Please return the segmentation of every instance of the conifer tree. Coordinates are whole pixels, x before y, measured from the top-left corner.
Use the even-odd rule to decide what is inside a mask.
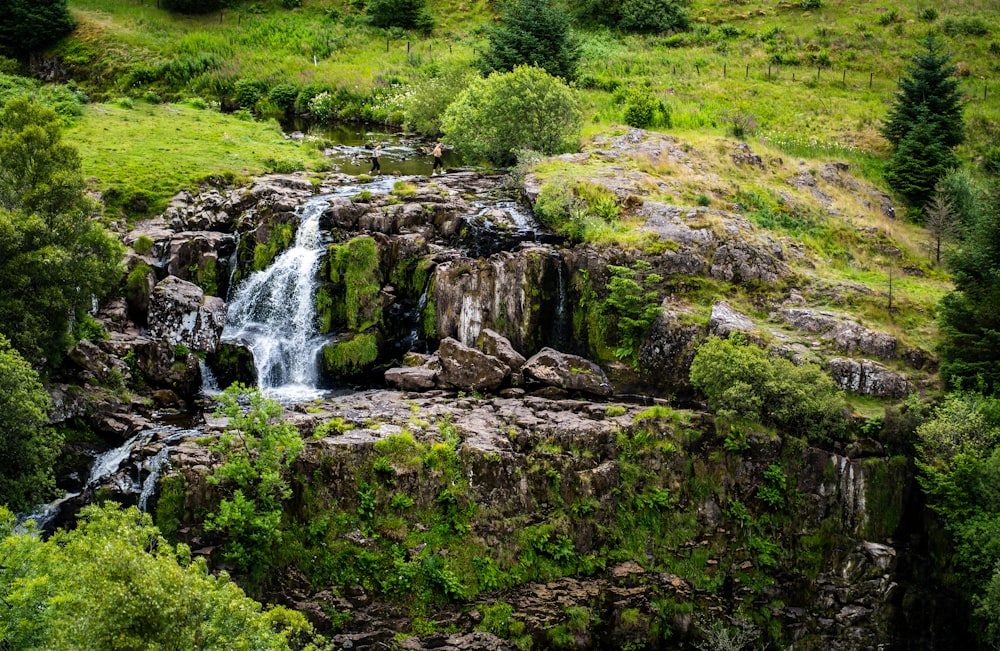
[[[67,9],[67,0],[7,0],[0,11],[0,52],[16,56],[22,56],[31,52],[43,49],[63,37],[75,27],[75,22]]]
[[[956,67],[950,64],[950,56],[942,51],[942,46],[932,35],[923,42],[924,49],[914,54],[900,82],[893,106],[889,111],[881,133],[895,146],[895,151],[889,163],[886,176],[890,186],[904,197],[911,205],[920,206],[928,201],[937,182],[955,162],[951,149],[964,141],[965,133],[962,115],[961,95],[954,74]]]
[[[570,16],[558,6],[550,4],[549,0],[510,0],[504,5],[501,21],[489,34],[490,45],[480,59],[480,69],[485,75],[492,71],[511,72],[516,66],[529,65],[541,68],[551,75],[570,81],[575,77],[577,64],[580,54],[578,45],[570,30]]]

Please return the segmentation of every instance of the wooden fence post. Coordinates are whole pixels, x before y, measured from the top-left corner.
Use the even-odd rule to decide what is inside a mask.
[[[870,91],[872,88],[873,76],[873,72],[870,72],[869,89]]]
[[[745,79],[748,79],[749,73],[749,64],[747,64],[746,67]]]
[[[724,61],[723,73],[723,77],[726,78],[727,70],[727,65]]]

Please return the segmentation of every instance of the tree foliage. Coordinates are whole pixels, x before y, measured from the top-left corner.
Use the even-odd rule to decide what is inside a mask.
[[[944,296],[938,307],[938,315],[942,338],[940,348],[942,377],[953,387],[978,388],[993,393],[1000,391],[1000,186],[995,186],[980,206],[980,211],[960,246],[946,258],[953,275],[955,290]]]
[[[950,62],[950,56],[943,52],[941,43],[932,36],[923,42],[923,49],[913,56],[900,80],[899,87],[881,132],[895,147],[886,172],[886,178],[892,188],[901,194],[912,205],[921,205],[927,201],[936,183],[954,163],[952,149],[964,141],[965,133],[962,112],[962,99],[954,73],[956,69]]]
[[[75,22],[68,10],[67,0],[7,0],[0,12],[0,52],[20,56],[43,49],[57,41],[75,28]]]
[[[573,15],[582,23],[602,25],[610,27],[617,27],[626,31],[657,33],[686,30],[689,25],[688,0],[576,0],[570,4]]]
[[[551,75],[568,80],[574,80],[580,55],[579,46],[570,29],[571,18],[564,10],[546,0],[509,0],[503,5],[500,23],[488,33],[489,45],[481,56],[480,67],[484,75],[494,71],[509,72],[520,66],[533,66],[543,69]]]
[[[223,574],[217,577],[207,573],[203,560],[193,561],[186,545],[171,546],[152,524],[151,517],[132,507],[123,510],[113,502],[103,506],[89,505],[81,513],[77,529],[58,532],[44,542],[35,532],[15,532],[11,513],[0,506],[0,602],[4,610],[0,623],[0,647],[13,649],[90,650],[132,649],[169,650],[290,649],[289,640],[308,635],[311,629],[303,614],[281,607],[264,610]]]
[[[409,28],[420,27],[427,21],[428,13],[425,8],[425,0],[366,0],[366,12],[372,24],[378,27],[386,28],[393,27]]]
[[[1000,535],[1000,458],[1000,399],[973,392],[952,393],[917,430],[919,482],[928,497],[928,505],[943,517],[945,526],[952,536],[954,547],[953,559],[961,588],[975,607],[977,626],[975,631],[987,648],[995,648],[1000,642]]]
[[[286,470],[296,459],[304,446],[298,431],[292,425],[279,421],[283,410],[279,403],[266,397],[256,388],[250,389],[236,382],[221,395],[219,413],[229,418],[228,428],[212,448],[226,459],[210,477],[210,481],[221,486],[229,495],[220,501],[218,511],[208,514],[205,521],[207,530],[221,532],[226,538],[224,557],[256,584],[263,578],[273,563],[275,549],[282,539],[281,523],[284,503],[292,494]],[[240,402],[247,403],[246,411]]]
[[[207,13],[221,9],[227,4],[224,0],[160,0],[161,6],[165,9],[169,11],[188,14],[202,14]]]
[[[442,132],[442,118],[447,108],[454,100],[475,78],[475,72],[464,62],[446,59],[428,66],[411,86],[411,91],[406,100],[407,123],[414,129],[427,136],[434,137],[440,136]]]
[[[26,510],[50,497],[54,489],[53,463],[61,447],[61,441],[56,433],[46,428],[49,397],[40,382],[37,374],[10,344],[4,336],[0,334],[0,503],[16,511]]]
[[[100,297],[116,285],[121,273],[122,245],[88,214],[94,211],[94,204],[84,196],[78,156],[73,148],[62,143],[58,119],[53,111],[24,98],[16,98],[9,101],[0,112],[0,330],[30,363],[39,364],[47,360],[54,364],[59,361],[70,342],[70,319],[90,307],[93,297]]]
[[[485,79],[477,79],[456,98],[446,111],[442,121],[444,139],[465,155],[473,159],[484,159],[500,165],[512,165],[519,150],[531,150],[546,154],[558,153],[575,147],[582,119],[576,92],[559,79],[536,67],[521,66],[508,73],[494,72]]]
[[[783,358],[770,356],[758,347],[712,336],[699,347],[691,366],[690,379],[693,386],[704,393],[712,410],[725,419],[737,421],[748,421],[775,427],[783,433],[807,437],[811,440],[824,441],[843,438],[846,433],[846,403],[830,377],[817,365],[809,363],[797,366]]]

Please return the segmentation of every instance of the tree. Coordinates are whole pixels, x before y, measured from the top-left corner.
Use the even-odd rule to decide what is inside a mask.
[[[941,133],[936,130],[934,118],[926,107],[918,107],[914,117],[916,121],[899,142],[885,169],[884,175],[888,184],[912,206],[923,206],[931,197],[938,181],[946,175],[949,170],[957,165],[957,159],[951,148],[945,145]]]
[[[553,154],[573,148],[581,125],[581,114],[576,93],[560,80],[535,67],[521,66],[508,73],[493,72],[487,79],[477,79],[465,89],[447,109],[442,120],[444,139],[465,155],[474,159],[485,159],[500,165],[512,165],[519,150],[533,150],[545,154]]]
[[[1000,536],[995,535],[1000,526],[1000,400],[974,392],[963,391],[950,394],[929,419],[917,428],[917,478],[928,499],[928,506],[939,514],[952,538],[954,574],[963,593],[975,605],[976,633],[985,648],[996,648],[1000,643]]]
[[[68,10],[67,0],[7,0],[0,14],[0,51],[15,56],[22,56],[31,52],[41,50],[57,41],[75,28],[75,22]]]
[[[481,57],[480,68],[485,75],[493,71],[507,72],[513,71],[515,67],[527,65],[542,68],[551,75],[568,80],[574,80],[580,54],[578,45],[570,30],[570,16],[558,6],[553,5],[547,0],[508,0],[503,6],[500,23],[488,33],[489,45]]]
[[[53,431],[44,428],[48,421],[49,396],[41,385],[37,374],[10,344],[6,338],[0,335],[0,503],[16,511],[27,510],[51,497],[55,487],[52,465],[61,447],[61,440]]]
[[[931,236],[934,249],[936,263],[941,264],[941,248],[943,244],[955,238],[958,231],[954,209],[945,194],[941,191],[939,183],[931,201],[925,208],[925,217],[924,224]]]
[[[931,190],[952,162],[948,157],[952,149],[964,141],[965,135],[962,113],[962,97],[954,73],[956,68],[950,64],[950,56],[944,53],[938,40],[931,36],[922,43],[923,50],[913,55],[899,84],[894,103],[890,108],[881,133],[897,148],[889,167],[896,169],[891,179],[887,171],[888,183],[914,205],[920,205],[929,198]],[[919,167],[925,167],[932,171],[920,174]]]
[[[367,0],[366,7],[366,12],[372,24],[381,28],[396,27],[406,28],[421,27],[429,19],[433,22],[426,9],[424,0]]]
[[[169,11],[188,14],[202,14],[211,12],[222,8],[225,4],[224,0],[160,0],[162,7]]]
[[[938,316],[942,339],[939,347],[942,376],[951,387],[978,388],[991,393],[1000,392],[1000,185],[996,185],[981,206],[975,221],[958,248],[946,257],[947,264],[953,274],[955,290],[944,296],[939,304]]]
[[[0,112],[0,333],[5,334],[23,357],[33,364],[57,364],[71,341],[69,326],[72,318],[90,307],[94,297],[100,297],[116,286],[121,274],[123,246],[96,221],[88,216],[96,210],[93,202],[84,196],[78,155],[74,149],[62,143],[58,119],[54,112],[25,98],[16,98],[9,101]]]
[[[436,137],[441,134],[441,121],[446,109],[454,100],[471,82],[476,74],[465,62],[445,59],[442,63],[431,64],[414,83],[406,100],[407,122],[415,130],[427,136]]]
[[[0,646],[12,649],[94,649],[226,650],[233,649],[288,650],[290,639],[309,636],[312,629],[302,614],[283,607],[264,609],[224,575],[209,575],[202,560],[193,561],[186,545],[171,546],[162,536],[149,517],[134,507],[123,509],[113,502],[103,506],[91,505],[82,510],[76,530],[58,532],[45,541],[33,531],[16,532],[10,512],[0,506],[0,602],[4,611],[0,621]]]

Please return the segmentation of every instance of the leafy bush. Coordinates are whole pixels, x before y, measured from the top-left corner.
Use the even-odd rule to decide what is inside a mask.
[[[442,118],[447,108],[475,77],[475,72],[465,63],[457,59],[445,59],[426,68],[412,85],[405,106],[408,125],[418,132],[431,137],[440,136]]]
[[[976,37],[989,35],[992,30],[989,22],[981,17],[974,15],[964,15],[960,16],[950,16],[944,19],[941,24],[941,28],[944,33],[950,36],[972,36]]]
[[[334,120],[337,116],[338,109],[336,101],[332,94],[326,90],[308,100],[308,110],[313,120],[317,122],[329,122]]]
[[[657,291],[647,288],[661,281],[661,276],[649,272],[650,264],[640,259],[631,268],[614,265],[607,265],[612,276],[608,283],[608,296],[600,306],[601,322],[605,335],[613,329],[617,335],[616,340],[615,356],[621,360],[631,360],[634,368],[638,371],[638,347],[646,332],[662,311]],[[646,274],[645,278],[637,280],[638,274]]]
[[[516,161],[516,151],[528,149],[547,154],[559,153],[575,147],[582,119],[577,94],[562,81],[538,68],[521,65],[508,73],[493,72],[488,78],[474,80],[447,109],[442,120],[444,139],[452,144],[463,154],[473,159],[484,159],[500,165],[510,165]]]
[[[234,86],[234,99],[238,107],[253,110],[261,99],[267,96],[268,90],[268,86],[266,82],[250,79],[239,79]]]
[[[688,25],[687,3],[680,0],[622,0],[620,13],[619,25],[623,30],[648,33],[656,33],[686,30]]]
[[[638,128],[645,128],[653,125],[659,103],[649,88],[642,87],[633,87],[627,92],[623,115],[624,122],[630,126]]]
[[[295,427],[279,420],[283,410],[280,404],[263,396],[258,389],[250,389],[235,382],[220,397],[219,414],[228,417],[228,428],[212,446],[213,451],[223,456],[225,462],[216,468],[209,481],[222,487],[227,496],[221,500],[216,511],[209,513],[205,520],[205,530],[219,532],[225,536],[224,557],[256,584],[263,579],[274,560],[275,547],[282,539],[281,522],[284,502],[292,495],[286,472],[305,446]],[[248,402],[249,408],[244,412],[240,402]]]
[[[755,346],[745,344],[740,340],[726,340],[711,336],[699,347],[691,366],[690,375],[691,384],[705,395],[711,408],[721,417],[733,421],[749,421],[775,427],[785,433],[806,437],[810,440],[823,442],[845,438],[847,433],[846,403],[830,377],[816,364],[793,365],[788,359],[768,356],[766,352]]]
[[[0,334],[0,451],[0,503],[17,510],[25,510],[52,497],[55,487],[53,465],[61,447],[61,437],[53,430],[45,429],[50,402],[48,394],[43,388],[38,375],[2,334]]]
[[[298,89],[294,84],[288,83],[281,83],[272,87],[268,93],[268,99],[275,107],[282,111],[289,111],[294,105],[299,93]]]

